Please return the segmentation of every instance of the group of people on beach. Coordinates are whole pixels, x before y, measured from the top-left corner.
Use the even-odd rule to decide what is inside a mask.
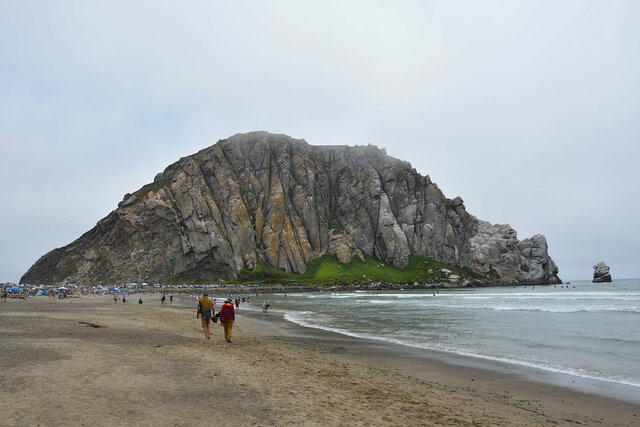
[[[211,300],[206,292],[202,298],[198,300],[196,315],[196,319],[201,319],[201,322],[206,340],[210,340],[210,324],[219,322],[223,328],[225,340],[231,344],[232,331],[235,318],[235,310],[240,308],[240,303],[249,302],[249,296],[240,297],[233,299],[231,295],[226,299],[219,312],[216,313],[216,299]],[[121,299],[123,303],[126,303],[127,294],[120,295],[118,292],[113,292],[114,303],[117,303]],[[164,305],[166,301],[166,295],[164,294],[160,298],[161,305]],[[169,297],[171,303],[173,303],[173,293]],[[266,309],[263,305],[263,311],[267,311],[269,304]],[[142,298],[137,303],[142,304]]]
[[[113,297],[114,303],[116,303],[117,304],[120,299],[122,303],[126,303],[127,301],[127,294],[126,292],[121,295],[117,292],[113,292]],[[161,305],[164,305],[166,300],[166,295],[162,294],[160,301]],[[173,303],[173,299],[174,295],[172,293],[169,297],[170,301],[170,303]],[[138,303],[139,304],[143,304],[143,300],[140,296]]]
[[[128,295],[126,292],[121,295],[117,292],[113,292],[113,299],[115,304],[117,304],[119,300],[121,300],[123,304],[127,302]],[[143,304],[143,301],[141,297],[140,297],[138,301],[139,306],[140,305]]]
[[[219,320],[224,332],[224,337],[227,343],[231,343],[232,331],[235,316],[234,301],[229,297],[222,306],[219,312],[215,314],[215,300],[211,300],[206,292],[204,293],[203,298],[199,300],[196,315],[197,319],[201,318],[202,325],[206,341],[210,339],[210,324],[213,320],[214,324]],[[239,299],[237,299],[235,304],[239,306]]]
[[[161,305],[164,305],[166,301],[166,296],[164,293],[161,298]],[[172,293],[169,297],[171,305],[173,302],[174,295]]]

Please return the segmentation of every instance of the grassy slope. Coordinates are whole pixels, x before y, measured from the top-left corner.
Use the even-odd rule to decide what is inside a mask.
[[[365,264],[356,258],[347,264],[340,263],[335,256],[326,255],[309,263],[307,271],[303,274],[292,274],[264,263],[259,263],[255,271],[243,270],[235,283],[289,283],[293,281],[299,284],[325,284],[332,285],[361,284],[372,282],[411,283],[438,283],[447,281],[447,276],[439,270],[443,268],[448,269],[454,274],[463,278],[492,280],[497,278],[495,271],[485,276],[474,272],[467,268],[463,268],[438,262],[425,256],[411,255],[409,264],[403,270],[384,263],[374,257],[366,257]]]
[[[141,198],[151,191],[156,191],[165,186],[169,185],[171,181],[170,179],[166,179],[151,183],[145,185],[137,191],[132,194],[136,195],[139,198]]]

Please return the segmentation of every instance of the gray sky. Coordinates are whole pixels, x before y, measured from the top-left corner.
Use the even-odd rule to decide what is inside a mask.
[[[523,239],[539,232],[547,236],[550,251],[564,280],[592,278],[592,265],[603,260],[611,266],[614,278],[640,278],[640,202],[638,163],[640,152],[640,1],[350,1],[177,2],[173,1],[0,1],[0,243],[0,281],[16,281],[44,253],[72,242],[115,208],[125,193],[135,191],[174,161],[241,131],[264,130],[306,139],[311,144],[376,144],[393,156],[410,162],[422,174],[429,175],[450,198],[461,195],[469,212],[492,223],[510,223]]]

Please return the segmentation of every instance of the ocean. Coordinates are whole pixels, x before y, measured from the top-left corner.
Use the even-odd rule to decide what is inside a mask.
[[[295,293],[252,296],[250,304],[241,307],[261,312],[262,301],[267,298],[271,306],[270,313],[279,313],[288,321],[306,327],[330,331],[348,336],[378,340],[428,350],[433,350],[529,367],[546,371],[622,385],[640,393],[640,280],[618,280],[612,283],[594,284],[583,280],[561,285],[418,290]]]

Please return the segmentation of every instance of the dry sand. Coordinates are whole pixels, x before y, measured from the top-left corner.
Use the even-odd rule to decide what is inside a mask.
[[[0,303],[0,425],[108,425],[345,425],[485,425],[508,426],[573,425],[638,425],[640,406],[480,370],[411,356],[401,357],[352,339],[326,339],[284,335],[264,323],[237,315],[232,344],[224,342],[220,325],[212,324],[212,340],[205,341],[194,311],[155,302],[148,304],[114,304],[109,297],[84,297],[52,301],[43,296]],[[97,329],[80,321],[104,326]]]

